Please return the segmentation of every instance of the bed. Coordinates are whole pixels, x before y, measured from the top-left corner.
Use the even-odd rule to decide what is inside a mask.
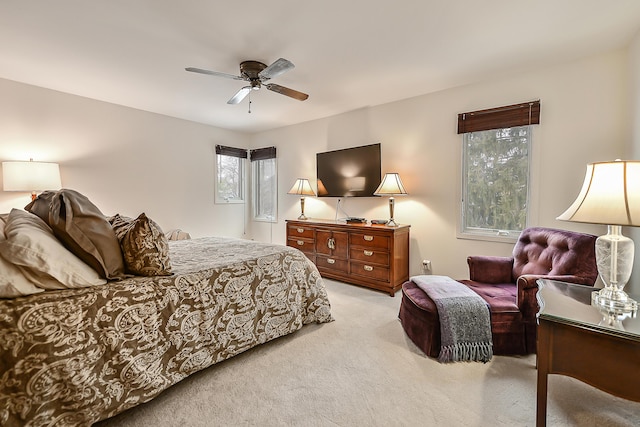
[[[104,284],[73,289],[49,290],[22,297],[0,299],[0,424],[4,426],[33,426],[56,425],[87,426],[149,400],[191,374],[266,342],[299,330],[305,324],[332,321],[331,310],[322,279],[314,265],[299,250],[285,246],[235,239],[209,237],[168,242],[171,274],[159,276],[131,276]]]

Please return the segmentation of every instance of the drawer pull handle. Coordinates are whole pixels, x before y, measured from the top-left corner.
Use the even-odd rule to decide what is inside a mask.
[[[374,237],[375,236],[365,235],[363,237],[365,241],[373,241]]]
[[[335,260],[330,258],[328,258],[327,261],[328,264],[334,264],[335,262]]]
[[[297,239],[297,243],[299,246],[303,246],[304,245],[304,241],[298,240]]]
[[[368,250],[364,250],[364,255],[367,256],[371,256],[373,255],[373,251]]]
[[[304,232],[304,228],[297,228],[297,232],[299,233],[303,233]]]
[[[335,249],[335,240],[334,238],[330,238],[328,239],[327,240],[327,247],[332,250]]]
[[[373,271],[374,268],[372,266],[366,265],[362,267],[364,268],[364,270],[369,272]]]

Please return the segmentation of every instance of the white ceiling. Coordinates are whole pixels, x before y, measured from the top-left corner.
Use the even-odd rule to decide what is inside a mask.
[[[626,46],[640,28],[640,0],[320,0],[223,1],[190,0],[0,0],[0,77],[69,93],[234,130],[256,132],[416,96],[513,72]],[[238,75],[241,60],[257,60],[269,64],[281,56],[293,62],[297,67],[271,81],[310,94],[309,99],[303,102],[263,89],[252,94],[252,114],[248,114],[247,98],[238,106],[225,103],[245,82],[186,72],[185,67],[203,68]]]

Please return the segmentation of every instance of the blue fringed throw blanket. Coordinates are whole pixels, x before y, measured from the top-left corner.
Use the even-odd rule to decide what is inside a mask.
[[[441,349],[437,360],[441,362],[476,361],[487,362],[492,358],[493,352],[489,308],[483,299],[466,286],[446,276],[426,275],[410,277],[412,281],[432,299],[436,305],[439,315],[441,331]]]

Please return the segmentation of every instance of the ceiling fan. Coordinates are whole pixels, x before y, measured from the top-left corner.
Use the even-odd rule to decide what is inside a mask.
[[[272,91],[302,101],[307,99],[309,95],[277,84],[265,82],[294,68],[294,64],[284,58],[280,58],[268,66],[262,62],[251,60],[240,62],[240,76],[230,74],[191,67],[185,68],[186,71],[210,75],[237,80],[243,80],[249,82],[250,84],[241,88],[233,97],[228,100],[227,104],[238,104],[253,90],[258,90],[263,86]]]

